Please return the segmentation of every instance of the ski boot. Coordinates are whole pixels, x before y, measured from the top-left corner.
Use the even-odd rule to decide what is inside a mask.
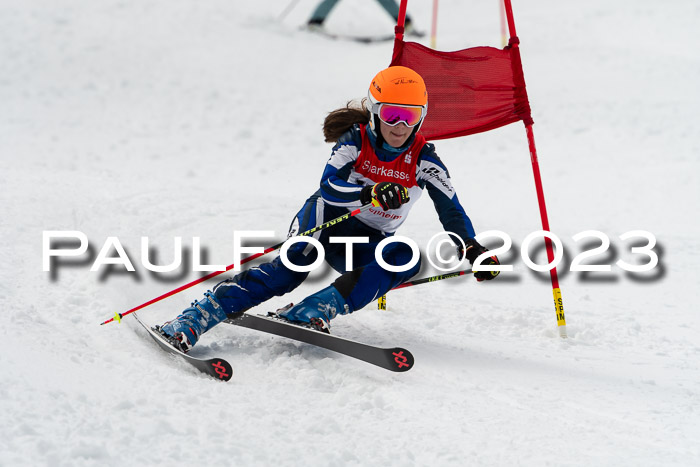
[[[296,305],[286,307],[276,312],[277,316],[290,322],[323,332],[330,333],[330,320],[334,318],[337,314],[346,314],[350,312],[349,306],[346,304],[345,300],[335,287],[332,285],[307,297]]]
[[[204,299],[194,302],[176,318],[161,325],[153,328],[162,335],[177,349],[185,353],[192,349],[201,335],[228,317],[214,295],[210,292],[206,292]]]

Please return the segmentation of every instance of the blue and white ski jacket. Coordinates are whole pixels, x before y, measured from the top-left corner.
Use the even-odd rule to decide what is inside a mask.
[[[375,134],[365,125],[355,125],[341,136],[333,149],[322,176],[320,190],[324,203],[354,209],[361,206],[360,195],[363,187],[385,181],[400,183],[409,190],[410,201],[397,209],[384,211],[378,206],[356,216],[363,223],[388,235],[392,235],[404,221],[411,208],[426,188],[433,202],[443,228],[458,235],[463,239],[473,238],[475,234],[471,221],[460,204],[447,169],[435,152],[434,145],[427,142],[419,133],[401,148],[393,148],[387,145],[377,149]]]

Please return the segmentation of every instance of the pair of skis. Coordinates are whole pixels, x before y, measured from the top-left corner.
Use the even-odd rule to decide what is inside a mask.
[[[404,372],[412,368],[414,363],[413,355],[407,350],[399,347],[391,348],[382,348],[358,342],[308,328],[292,324],[278,318],[252,314],[245,314],[235,319],[226,319],[225,323],[243,327],[295,340],[317,346],[355,358],[391,371]],[[234,373],[231,366],[226,360],[219,358],[204,359],[195,357],[180,351],[174,347],[159,333],[145,324],[133,313],[137,321],[149,334],[160,347],[167,352],[179,356],[198,370],[220,380],[229,381]]]

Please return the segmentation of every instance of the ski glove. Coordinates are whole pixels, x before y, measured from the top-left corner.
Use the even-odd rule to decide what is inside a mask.
[[[371,202],[374,206],[381,206],[384,211],[398,208],[402,205],[410,201],[407,189],[400,184],[392,182],[381,182],[371,186],[367,186],[362,189],[360,199],[363,204],[367,204]]]
[[[477,242],[475,239],[470,238],[465,240],[466,249],[463,248],[461,244],[458,247],[460,258],[466,257],[472,265],[477,257],[488,250]],[[483,271],[474,272],[474,275],[477,281],[491,280],[499,275],[500,271]],[[481,265],[488,266],[499,265],[500,263],[497,257],[494,255],[481,261]]]

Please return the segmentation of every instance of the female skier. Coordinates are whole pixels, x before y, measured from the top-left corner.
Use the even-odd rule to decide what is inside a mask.
[[[424,189],[428,191],[444,229],[459,236],[467,247],[458,246],[460,257],[466,257],[471,263],[486,250],[476,240],[472,223],[459,202],[445,165],[419,131],[427,112],[427,91],[422,77],[410,68],[393,66],[379,72],[371,82],[367,98],[359,109],[349,105],[332,112],[326,117],[323,130],[327,142],[336,142],[322,175],[319,190],[309,197],[292,222],[289,238],[367,204],[374,204],[368,210],[312,235],[325,247],[325,261],[341,274],[333,283],[289,308],[277,311],[278,318],[329,333],[330,322],[336,315],[352,313],[414,276],[420,270],[420,261],[404,272],[392,272],[382,268],[375,258],[375,248],[379,242],[395,233]],[[158,328],[180,351],[189,351],[204,333],[226,318],[233,318],[274,296],[280,296],[293,290],[307,278],[309,272],[297,272],[285,266],[278,255],[274,260],[243,272],[221,282],[173,320]],[[394,241],[384,248],[382,258],[390,266],[403,266],[411,261],[413,253],[409,245]],[[314,263],[318,254],[316,248],[305,242],[299,242],[288,248],[287,259],[296,266],[307,266]],[[353,243],[353,270],[346,270],[346,244],[331,242],[331,237],[369,237],[369,243]],[[497,271],[479,271],[474,274],[478,281],[492,279],[498,275]],[[481,262],[485,265],[499,264],[496,256]]]

